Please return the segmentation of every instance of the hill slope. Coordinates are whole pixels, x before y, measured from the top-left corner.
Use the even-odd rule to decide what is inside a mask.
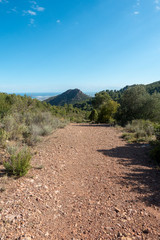
[[[73,104],[88,100],[88,99],[92,98],[91,97],[85,94],[81,91],[78,89],[70,89],[63,93],[54,97],[49,98],[45,100],[44,101],[51,104],[51,105],[62,106],[65,104]]]
[[[138,84],[130,85],[131,86],[128,85],[125,87],[119,90],[121,92],[123,92],[129,88],[137,86],[144,86],[145,87],[147,92],[150,94],[153,94],[156,90],[156,92],[160,92],[160,81],[155,81],[157,82],[154,82],[150,84],[144,84],[146,85],[142,84]]]
[[[154,82],[150,84],[145,85],[147,92],[151,94],[155,92],[156,90],[156,92],[160,92],[160,81],[156,81],[158,82]]]
[[[107,93],[111,96],[113,100],[119,101],[121,97],[122,94],[129,88],[131,88],[137,86],[144,86],[146,90],[149,94],[154,94],[152,93],[156,92],[160,93],[160,81],[155,81],[157,82],[152,82],[154,83],[143,85],[145,84],[140,84],[128,85],[123,88],[122,88],[119,90],[106,90]]]

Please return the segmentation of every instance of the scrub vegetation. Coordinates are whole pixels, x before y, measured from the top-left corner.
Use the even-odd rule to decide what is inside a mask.
[[[151,157],[160,164],[160,95],[159,91],[160,87],[160,82],[156,82],[155,84],[146,85],[138,85],[128,86],[118,91],[111,91],[107,90],[95,94],[95,97],[72,104],[65,104],[62,106],[58,105],[56,106],[46,102],[42,102],[36,99],[30,97],[11,94],[0,93],[0,147],[8,150],[9,159],[2,162],[7,171],[12,174],[21,176],[26,174],[30,167],[31,151],[30,149],[45,136],[51,134],[55,129],[64,127],[69,122],[75,122],[79,123],[83,122],[102,123],[113,125],[119,125],[123,126],[123,133],[122,137],[129,142],[150,143],[151,147]],[[72,102],[72,97],[67,93],[67,99]],[[81,93],[82,96],[84,94],[77,89],[77,94]],[[15,147],[16,151],[12,151]],[[74,100],[76,97],[74,93]],[[73,94],[73,91],[69,91]]]
[[[55,129],[60,128],[65,126],[68,120],[58,118],[56,115],[55,117],[51,108],[48,104],[44,103],[26,96],[23,97],[18,95],[12,94],[12,95],[1,93],[0,96],[0,142],[1,148],[9,149],[8,154],[8,158],[3,163],[6,170],[9,174],[12,174],[17,176],[21,176],[25,175],[30,168],[31,152],[30,147],[33,146],[45,136],[53,132]],[[14,148],[17,151],[13,151]]]

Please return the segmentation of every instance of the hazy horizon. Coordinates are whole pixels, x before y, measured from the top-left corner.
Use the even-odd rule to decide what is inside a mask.
[[[23,96],[25,95],[29,96],[34,99],[35,98],[41,101],[42,101],[51,97],[56,96],[63,93],[64,92],[8,92],[8,94],[14,94]],[[94,96],[96,92],[82,92],[84,93],[91,97],[95,97]]]
[[[40,93],[43,94],[52,94],[52,93],[56,94],[60,94],[66,91],[71,89],[72,90],[77,89],[77,87],[73,88],[68,88],[64,90],[54,91],[5,91],[5,93],[12,94],[24,94],[22,95],[27,94],[36,94],[36,95]],[[79,89],[78,87],[78,89],[87,94],[88,93],[92,93],[90,94],[96,93],[101,91],[110,90],[119,90],[127,86],[131,86],[128,84],[126,85],[125,85],[121,87],[117,88],[119,87],[115,88],[117,87],[107,88],[107,87],[102,89],[98,89],[94,91],[88,90]],[[154,82],[152,81],[153,82],[145,83],[147,84],[151,84]],[[156,81],[154,81],[155,83],[156,82],[160,81],[160,80]],[[135,84],[137,83],[133,83],[133,85]],[[140,83],[138,84],[142,84],[144,83]],[[2,91],[0,91],[0,92],[4,92]]]

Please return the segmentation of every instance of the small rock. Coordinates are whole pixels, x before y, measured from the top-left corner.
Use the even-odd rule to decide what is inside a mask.
[[[36,210],[38,214],[42,214],[40,210],[38,209]]]
[[[48,231],[47,233],[46,231],[45,236],[48,237],[49,235]]]
[[[118,232],[117,237],[122,237],[124,235],[120,232]]]
[[[7,221],[11,222],[17,217],[14,215],[8,214],[10,215],[5,216],[6,220],[9,220]]]
[[[19,239],[23,240],[29,240],[33,239],[29,236],[23,235],[22,238]]]
[[[120,227],[121,227],[121,226],[118,222],[116,225]]]
[[[128,237],[123,237],[125,236],[121,237],[121,240],[132,240],[132,238]]]
[[[151,231],[147,228],[148,229],[144,229],[143,232],[145,234],[151,233],[149,232]]]
[[[119,210],[116,206],[114,210],[116,211],[116,213],[120,212],[120,208]]]
[[[34,183],[34,179],[25,179],[28,181],[32,183]]]
[[[55,194],[58,194],[59,192],[59,190],[55,190]]]

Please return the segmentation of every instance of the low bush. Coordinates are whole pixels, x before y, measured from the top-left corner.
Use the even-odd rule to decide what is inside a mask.
[[[45,124],[47,125],[43,125],[42,128],[43,132],[42,130],[42,136],[45,136],[51,134],[53,130],[53,126],[48,124],[49,125]]]
[[[27,131],[27,126],[25,124],[24,120],[22,118],[22,114],[20,113],[13,113],[12,115],[8,115],[4,117],[3,121],[4,125],[4,129],[8,134],[8,139],[11,140],[17,140],[22,139],[23,132]]]
[[[34,136],[42,136],[43,135],[43,131],[42,126],[37,124],[38,125],[35,124],[33,124],[29,126],[29,130],[28,134]]]
[[[63,121],[52,115],[52,113],[47,111],[43,112],[37,111],[39,110],[33,111],[26,110],[26,112],[12,112],[11,114],[7,115],[3,118],[3,127],[0,133],[0,142],[5,142],[5,137],[10,140],[23,142],[29,145],[29,146],[34,145],[39,141],[40,141],[41,136],[43,136],[51,134],[53,130],[63,127],[67,124],[67,120]]]
[[[160,141],[153,141],[155,142],[151,142],[151,146],[152,148],[150,152],[150,157],[154,160],[159,164],[160,164]]]
[[[157,122],[154,126],[156,139],[155,141],[151,141],[150,144],[151,146],[150,157],[154,160],[159,164],[160,164],[160,124],[158,123],[157,125]]]
[[[4,129],[0,128],[0,145],[3,147],[5,147],[7,139],[8,139],[8,135],[6,131]]]
[[[126,140],[132,142],[147,142],[153,139],[155,135],[154,125],[151,121],[147,120],[134,120],[130,123],[128,123],[124,129],[124,134],[121,136]]]
[[[160,124],[155,124],[154,128],[155,126],[155,132],[156,138],[159,142],[160,140]]]
[[[90,114],[89,116],[89,120],[92,122],[97,122],[98,118],[98,113],[96,109],[93,109]]]
[[[18,153],[12,153],[8,161],[5,161],[3,164],[6,170],[9,174],[12,174],[20,177],[25,175],[31,167],[30,163],[31,159],[31,155],[30,151],[26,148],[22,148]]]
[[[19,146],[17,145],[7,145],[6,148],[7,152],[11,155],[16,154],[14,153],[18,152]]]

